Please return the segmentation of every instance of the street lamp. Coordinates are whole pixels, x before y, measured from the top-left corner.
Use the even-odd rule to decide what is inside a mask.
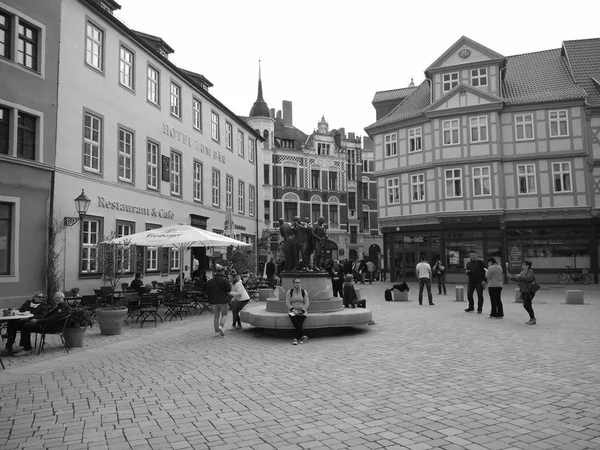
[[[90,199],[84,194],[84,190],[82,188],[82,193],[74,200],[76,207],[77,212],[79,217],[64,217],[64,225],[69,227],[75,225],[78,221],[82,220],[85,215],[86,214],[91,203],[91,199]]]

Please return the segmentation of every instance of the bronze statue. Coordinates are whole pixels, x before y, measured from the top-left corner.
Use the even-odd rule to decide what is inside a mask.
[[[290,271],[295,269],[298,261],[298,255],[296,247],[296,241],[294,228],[292,226],[289,222],[285,222],[283,218],[279,218],[280,227],[278,228],[283,239],[283,243],[284,265],[283,270]]]
[[[298,270],[310,270],[310,257],[313,251],[313,231],[309,224],[302,222],[298,216],[296,216],[292,225],[295,234],[297,253],[301,259],[296,268]]]
[[[325,219],[321,216],[315,224],[313,228],[314,252],[314,256],[313,260],[314,270],[323,271],[321,257],[322,259],[323,250],[326,238],[326,233],[327,225],[324,225]]]

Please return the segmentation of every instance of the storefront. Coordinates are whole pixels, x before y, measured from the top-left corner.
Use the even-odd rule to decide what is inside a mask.
[[[384,245],[386,270],[391,274],[392,281],[415,281],[415,268],[423,255],[432,264],[439,258],[447,265],[447,282],[465,282],[464,270],[472,252],[476,253],[480,259],[494,258],[503,266],[508,261],[512,272],[520,270],[523,259],[530,261],[540,283],[556,283],[558,275],[568,266],[588,270],[596,283],[599,263],[599,249],[592,222],[588,220],[555,222],[551,225],[543,221],[505,223],[501,221],[495,223],[461,224],[428,229],[421,227],[403,227],[399,230],[393,229],[384,229]]]

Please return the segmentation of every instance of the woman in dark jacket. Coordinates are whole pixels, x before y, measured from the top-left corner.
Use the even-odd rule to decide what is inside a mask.
[[[530,320],[525,324],[532,325],[537,323],[532,306],[532,302],[534,294],[530,289],[530,284],[535,281],[535,274],[531,268],[532,264],[530,261],[523,261],[522,266],[522,271],[517,275],[511,275],[508,271],[509,263],[506,263],[508,279],[516,280],[518,283],[521,297],[524,309],[529,313]]]

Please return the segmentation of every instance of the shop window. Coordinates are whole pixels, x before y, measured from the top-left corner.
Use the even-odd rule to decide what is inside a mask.
[[[13,218],[13,204],[4,202],[0,202],[0,275],[10,275],[13,268],[12,265],[12,249],[15,244],[13,237],[13,231],[14,227]]]

